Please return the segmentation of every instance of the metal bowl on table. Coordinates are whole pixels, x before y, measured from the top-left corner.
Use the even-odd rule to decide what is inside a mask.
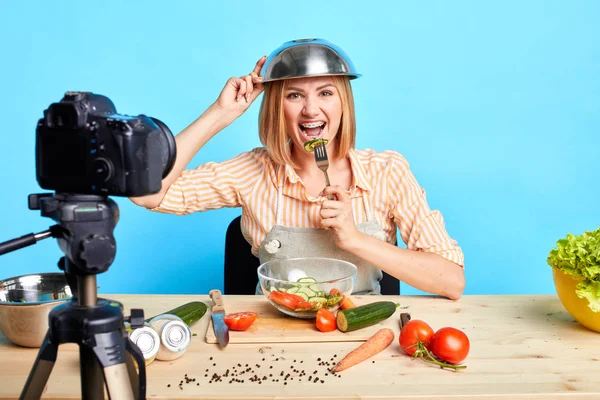
[[[345,296],[350,296],[356,282],[358,271],[356,266],[349,262],[332,258],[316,257],[303,257],[288,259],[277,259],[266,262],[259,266],[257,271],[260,285],[263,293],[274,307],[283,313],[293,317],[307,319],[315,318],[319,309],[324,308],[333,312],[338,309]]]
[[[64,273],[40,273],[13,277],[0,281],[0,331],[13,343],[25,347],[40,347],[48,329],[48,316],[51,310],[58,305],[70,300],[72,294]]]

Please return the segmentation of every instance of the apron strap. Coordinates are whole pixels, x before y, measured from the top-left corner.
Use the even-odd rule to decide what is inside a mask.
[[[283,203],[283,191],[282,189],[285,178],[285,170],[278,182],[276,204],[276,225],[283,226],[283,215],[282,211]],[[278,164],[277,175],[279,179],[279,174],[281,170],[281,165]]]
[[[371,210],[368,200],[367,193],[365,190],[362,194],[365,210],[367,218],[367,221],[369,221],[373,220],[373,216]]]

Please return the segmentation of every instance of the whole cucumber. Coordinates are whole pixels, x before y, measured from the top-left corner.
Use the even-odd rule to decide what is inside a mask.
[[[348,332],[374,325],[390,317],[395,313],[396,309],[400,304],[389,301],[379,301],[344,310],[339,310],[337,314],[337,326],[340,331],[344,332]]]
[[[160,314],[172,314],[177,316],[183,320],[189,327],[194,323],[202,318],[205,314],[207,310],[207,306],[204,302],[196,301],[192,301]],[[146,319],[146,322],[149,322],[154,317]]]

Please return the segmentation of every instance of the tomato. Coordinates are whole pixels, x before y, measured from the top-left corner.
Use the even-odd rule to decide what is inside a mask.
[[[340,304],[340,308],[343,310],[351,309],[356,307],[355,303],[349,298],[351,297],[345,297]]]
[[[223,319],[228,328],[235,331],[244,331],[253,324],[256,319],[258,314],[254,312],[239,312],[225,315]]]
[[[426,322],[419,320],[411,320],[402,327],[399,338],[400,347],[404,350],[405,353],[412,356],[417,349],[417,342],[421,341],[428,350],[431,344],[430,342],[434,334],[433,329]]]
[[[288,293],[280,292],[275,290],[270,292],[269,299],[277,304],[288,308],[293,310],[299,307],[304,308],[309,308],[313,306],[307,307],[308,302],[307,302],[301,297],[297,295]]]
[[[332,288],[330,291],[329,295],[332,296],[339,294],[341,294],[341,291],[340,290],[336,288]]]
[[[316,327],[322,332],[329,332],[333,331],[337,329],[336,316],[331,312],[324,308],[320,308],[317,313],[316,318]]]
[[[460,330],[450,327],[444,327],[435,332],[432,341],[431,350],[435,356],[452,364],[458,364],[466,358],[470,349],[470,343],[466,334]]]

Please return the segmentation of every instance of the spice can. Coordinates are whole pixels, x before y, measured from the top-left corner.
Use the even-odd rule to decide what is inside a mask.
[[[178,316],[171,314],[162,314],[155,317],[150,320],[150,326],[157,332],[160,339],[160,347],[156,356],[157,359],[165,361],[173,360],[182,356],[185,352],[191,340],[191,331],[188,325]]]
[[[128,338],[139,348],[143,355],[145,360],[145,365],[148,365],[152,363],[156,357],[160,348],[160,338],[157,332],[151,327],[149,323],[145,322],[143,326],[132,330]]]

